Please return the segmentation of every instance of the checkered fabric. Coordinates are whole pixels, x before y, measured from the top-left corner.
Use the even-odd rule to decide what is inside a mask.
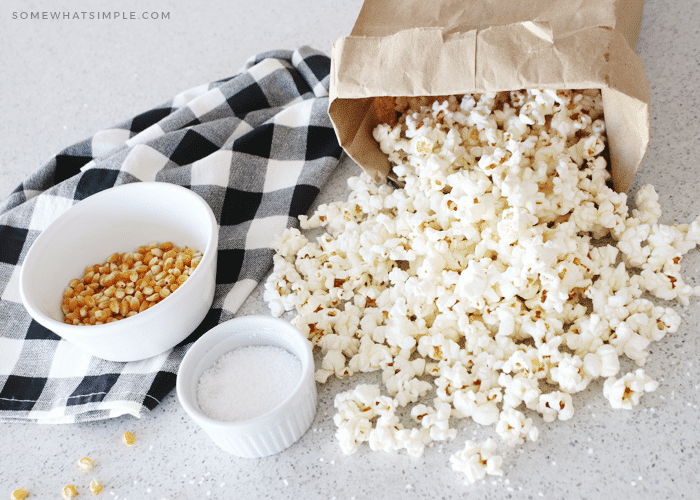
[[[20,185],[0,207],[0,421],[26,421],[46,423],[67,423],[110,418],[126,414],[138,416],[155,407],[174,387],[178,366],[189,345],[208,329],[232,317],[243,301],[266,274],[272,262],[271,240],[287,227],[297,224],[297,216],[305,213],[340,159],[341,151],[327,113],[330,58],[304,46],[296,51],[272,51],[250,58],[236,76],[185,91],[164,104],[62,151]],[[116,185],[141,181],[161,181],[185,186],[208,201],[220,225],[215,298],[208,315],[195,331],[175,349],[144,361],[125,363],[110,362],[90,356],[33,321],[20,302],[18,278],[23,259],[34,240],[58,215],[92,194]]]

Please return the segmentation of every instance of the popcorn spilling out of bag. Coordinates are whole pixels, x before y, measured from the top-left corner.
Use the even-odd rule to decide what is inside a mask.
[[[294,310],[293,321],[323,353],[323,362],[316,374],[317,382],[380,370],[386,396],[377,385],[360,385],[335,397],[337,436],[344,453],[352,453],[365,441],[372,450],[402,450],[419,457],[430,442],[455,439],[458,419],[472,418],[477,424],[492,425],[505,446],[536,440],[539,432],[528,412],[538,412],[545,422],[570,419],[575,413],[575,396],[597,378],[605,378],[603,393],[613,408],[631,409],[645,392],[656,390],[658,383],[643,373],[650,343],[678,330],[681,316],[655,298],[687,305],[700,289],[685,283],[681,274],[681,257],[700,243],[700,216],[690,224],[667,225],[660,223],[661,209],[653,186],[638,189],[633,210],[628,209],[627,196],[610,188],[602,101],[599,90],[524,90],[435,98],[395,98],[396,123],[378,125],[373,135],[389,159],[400,188],[375,184],[366,173],[348,180],[352,192],[347,201],[321,205],[311,217],[301,216],[301,229],[322,228],[326,233],[312,241],[296,229],[288,229],[277,242],[273,270],[266,284],[265,297],[274,315]],[[471,483],[487,474],[502,474],[495,442],[477,444],[469,441],[450,461]],[[410,404],[413,426],[404,426],[396,412]],[[621,356],[635,361],[637,370],[621,374]]]

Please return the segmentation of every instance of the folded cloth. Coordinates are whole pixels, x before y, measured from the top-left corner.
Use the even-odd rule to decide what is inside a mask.
[[[330,60],[326,55],[304,46],[296,51],[270,51],[251,58],[236,76],[185,91],[164,104],[62,151],[20,185],[0,207],[0,421],[67,423],[111,418],[126,414],[138,416],[155,407],[174,387],[178,366],[189,345],[208,329],[230,318],[272,265],[272,240],[286,228],[297,224],[297,216],[307,212],[323,184],[339,162],[341,151],[327,113]],[[220,226],[215,297],[210,311],[196,330],[176,348],[144,361],[125,363],[110,362],[90,356],[32,320],[20,302],[18,278],[24,256],[41,231],[75,203],[111,186],[140,181],[161,181],[185,186],[203,197],[210,204]]]

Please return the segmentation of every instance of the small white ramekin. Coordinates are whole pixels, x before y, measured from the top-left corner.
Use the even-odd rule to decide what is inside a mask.
[[[177,376],[176,389],[179,401],[186,411],[217,445],[229,453],[240,457],[255,458],[276,454],[294,444],[308,429],[315,416],[317,404],[317,393],[311,344],[298,329],[285,320],[267,316],[246,316],[226,321],[207,332],[191,346],[181,362]],[[297,385],[284,401],[271,411],[252,419],[229,422],[212,419],[201,411],[197,398],[197,386],[202,373],[213,365],[223,355],[239,347],[260,345],[281,347],[297,357],[301,363],[301,376]]]

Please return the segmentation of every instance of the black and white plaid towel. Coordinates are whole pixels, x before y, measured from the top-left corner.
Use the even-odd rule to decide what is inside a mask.
[[[137,416],[155,407],[174,387],[177,369],[189,344],[210,328],[230,318],[268,270],[272,261],[271,238],[297,222],[296,216],[306,212],[342,155],[327,113],[330,58],[304,46],[296,51],[271,51],[251,58],[236,76],[185,91],[167,103],[64,150],[32,175],[0,206],[0,421],[28,421],[46,423],[66,423],[110,418],[126,414]],[[215,300],[203,323],[178,347],[162,355],[139,362],[115,363],[92,357],[33,321],[20,302],[18,278],[22,261],[33,241],[55,218],[80,200],[114,185],[153,180],[183,185],[202,196],[210,204],[220,226]]]

